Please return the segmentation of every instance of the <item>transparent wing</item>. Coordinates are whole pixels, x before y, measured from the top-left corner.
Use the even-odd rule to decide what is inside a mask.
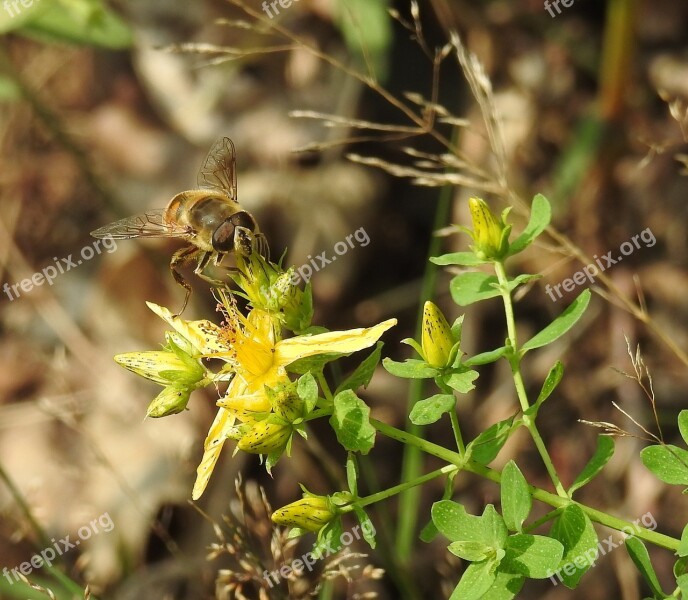
[[[197,178],[198,186],[202,188],[210,188],[221,191],[229,195],[232,200],[237,201],[236,149],[232,141],[227,137],[223,137],[215,142],[204,162],[203,166],[200,170]]]
[[[155,209],[148,212],[119,220],[92,231],[91,235],[96,238],[112,237],[114,239],[125,239],[145,237],[177,237],[182,238],[189,237],[193,232],[189,227],[167,222],[164,217],[165,209]]]

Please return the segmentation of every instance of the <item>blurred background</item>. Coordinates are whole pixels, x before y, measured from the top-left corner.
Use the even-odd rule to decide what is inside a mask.
[[[316,324],[346,330],[396,316],[400,324],[385,336],[384,355],[400,360],[411,355],[399,340],[413,336],[418,311],[435,276],[434,296],[451,320],[462,312],[449,297],[450,271],[428,272],[427,254],[468,248],[466,235],[432,235],[451,223],[468,224],[467,197],[483,196],[497,211],[512,203],[518,232],[533,194],[542,191],[553,203],[556,234],[534,245],[510,268],[544,275],[516,305],[523,340],[563,310],[580,288],[553,302],[544,290],[649,228],[655,239],[609,268],[582,323],[569,335],[528,360],[524,368],[534,394],[557,358],[567,366],[563,382],[541,413],[545,441],[565,482],[573,480],[594,449],[597,431],[577,420],[609,421],[638,434],[640,430],[611,405],[613,401],[656,433],[650,402],[638,385],[612,369],[632,370],[625,336],[634,354],[637,343],[650,370],[665,441],[675,440],[675,414],[684,407],[688,360],[688,204],[688,4],[667,0],[581,0],[548,8],[539,0],[421,0],[297,0],[265,6],[256,1],[10,0],[0,6],[0,381],[0,566],[11,570],[66,535],[84,542],[61,556],[54,571],[35,568],[28,578],[59,598],[84,597],[84,589],[100,598],[305,598],[312,591],[324,598],[447,598],[462,571],[459,559],[447,555],[445,542],[417,543],[405,562],[356,542],[349,557],[327,562],[287,586],[256,586],[255,572],[277,566],[261,485],[272,508],[300,497],[299,481],[318,494],[332,491],[328,473],[343,474],[344,457],[328,429],[316,430],[317,454],[296,442],[291,460],[282,459],[270,478],[254,457],[225,450],[197,510],[188,503],[206,432],[214,416],[217,392],[195,392],[187,412],[163,419],[144,419],[147,404],[160,390],[114,364],[115,353],[158,348],[166,327],[144,304],[149,300],[178,311],[185,295],[168,272],[169,257],[181,244],[174,240],[130,240],[98,246],[88,232],[120,218],[165,206],[176,193],[196,186],[196,174],[214,141],[226,135],[237,145],[238,199],[256,218],[269,239],[273,257],[298,267],[362,228],[367,238],[312,276]],[[661,532],[680,537],[687,510],[679,490],[668,490],[643,468],[637,456],[645,441],[627,436],[606,471],[577,499],[631,520],[651,512]],[[545,582],[527,582],[522,598],[640,598],[645,591],[623,548],[605,556],[574,591]],[[462,399],[461,421],[468,438],[513,413],[516,405],[506,363],[483,368],[475,390]],[[505,335],[500,307],[495,300],[467,308],[462,349],[470,355],[502,345]],[[380,369],[364,396],[377,419],[405,427],[408,385]],[[399,483],[401,454],[398,444],[380,438],[368,461],[370,489]],[[548,488],[547,475],[526,436],[515,436],[495,462],[496,469],[515,456],[531,484]],[[455,480],[455,496],[475,512],[499,500],[499,489],[490,483],[463,474]],[[186,271],[195,291],[183,317],[219,319],[209,287]],[[452,46],[435,58],[454,31],[483,65],[485,79],[472,85]],[[49,598],[0,575],[0,598]],[[370,511],[380,535],[394,535],[396,505]],[[418,529],[443,491],[439,480],[423,489]],[[672,561],[667,552],[651,550],[657,571],[670,582]],[[452,434],[439,424],[425,431],[429,440],[450,442]],[[461,150],[460,161],[440,143],[451,138]],[[288,549],[296,558],[309,549],[304,542]],[[495,123],[504,145],[494,144]]]

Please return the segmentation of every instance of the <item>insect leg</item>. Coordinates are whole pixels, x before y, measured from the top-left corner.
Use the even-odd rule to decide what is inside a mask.
[[[194,268],[194,273],[200,278],[215,286],[220,287],[225,286],[227,283],[204,274],[203,271],[215,253],[211,252],[206,252],[201,256],[195,269]],[[217,257],[215,261],[217,265]]]
[[[195,258],[200,251],[194,246],[187,246],[176,251],[173,255],[170,262],[170,270],[177,284],[181,286],[186,290],[186,294],[184,300],[181,310],[177,314],[172,316],[177,317],[182,314],[186,307],[190,296],[192,292],[192,287],[183,277],[176,267],[187,264]]]

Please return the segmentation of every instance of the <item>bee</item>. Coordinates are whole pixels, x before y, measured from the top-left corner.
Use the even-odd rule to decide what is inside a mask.
[[[142,214],[118,220],[93,231],[91,235],[96,238],[110,237],[114,239],[149,238],[177,238],[187,241],[188,245],[176,251],[170,260],[170,269],[176,283],[187,290],[180,315],[186,308],[192,289],[177,268],[196,261],[194,274],[214,285],[225,285],[220,281],[208,276],[203,272],[212,258],[216,266],[230,253],[247,257],[257,250],[264,258],[269,258],[269,249],[266,237],[260,230],[254,217],[240,206],[237,199],[236,148],[230,138],[224,137],[216,142],[206,158],[197,178],[198,188],[178,193],[164,209],[154,209]]]

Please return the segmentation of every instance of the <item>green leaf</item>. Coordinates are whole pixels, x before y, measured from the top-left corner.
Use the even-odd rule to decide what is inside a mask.
[[[679,546],[677,553],[679,557],[688,557],[688,524],[683,529]]]
[[[678,485],[688,485],[688,451],[673,445],[655,445],[644,448],[639,455],[644,465],[662,481],[669,484]]]
[[[503,517],[508,530],[521,532],[523,523],[528,516],[532,507],[532,499],[527,481],[514,461],[510,460],[505,466],[502,472],[501,485],[501,500]]]
[[[383,358],[383,367],[391,374],[398,377],[418,379],[436,377],[439,372],[436,368],[431,367],[424,361],[416,359],[408,359],[403,362],[394,361],[388,358]]]
[[[376,537],[375,539],[376,530],[364,509],[355,504],[353,510],[357,517],[361,526],[361,532],[363,537],[372,549],[375,549],[376,545]]]
[[[561,380],[563,376],[564,370],[563,364],[558,360],[551,369],[544,382],[535,404],[538,407],[543,404],[546,399],[550,396]]]
[[[305,402],[305,414],[310,413],[316,405],[318,397],[318,386],[312,374],[309,372],[300,377],[297,382],[297,394]]]
[[[355,454],[349,451],[347,458],[346,466],[347,482],[349,490],[354,497],[358,497],[358,487],[357,489],[359,473],[358,466]]]
[[[431,513],[433,521],[440,533],[452,542],[458,541],[471,542],[479,542],[490,546],[496,549],[502,548],[506,540],[508,533],[503,520],[492,505],[487,505],[481,517],[469,515],[461,504],[448,500],[442,500],[433,504]]]
[[[470,266],[476,266],[489,263],[489,261],[478,258],[473,252],[453,252],[455,253],[450,253],[437,257],[431,257],[430,261],[435,264],[441,266],[451,265]]]
[[[531,208],[531,212],[529,222],[524,231],[510,244],[509,251],[509,255],[513,255],[522,251],[528,246],[545,230],[549,223],[551,218],[551,207],[549,201],[541,193],[534,196]]]
[[[590,291],[586,289],[552,322],[522,346],[523,352],[544,346],[551,343],[563,335],[570,329],[571,329],[584,313],[590,300],[591,295]]]
[[[372,353],[356,368],[354,372],[336,388],[335,395],[343,390],[348,389],[355,391],[362,386],[366,388],[370,381],[380,360],[383,342],[378,342]]]
[[[410,414],[409,419],[416,425],[426,425],[434,423],[440,419],[442,415],[454,409],[455,403],[456,402],[454,396],[449,394],[437,394],[426,399],[418,401],[414,406]]]
[[[688,410],[681,410],[678,416],[678,425],[680,433],[685,443],[688,444]]]
[[[564,547],[559,541],[545,536],[525,534],[514,534],[506,540],[505,555],[500,565],[500,569],[506,572],[519,574],[534,579],[542,579],[550,577],[557,567],[563,555]]]
[[[482,598],[484,594],[493,584],[496,578],[497,561],[486,560],[478,563],[472,563],[468,566],[463,574],[459,583],[450,596],[450,600],[477,600]]]
[[[523,586],[526,577],[516,574],[503,572],[500,565],[497,571],[495,580],[490,588],[481,596],[480,600],[511,600],[517,596]]]
[[[475,388],[473,382],[479,375],[477,371],[471,370],[467,370],[465,371],[452,373],[446,376],[441,377],[441,380],[447,385],[458,392],[465,394]]]
[[[448,546],[448,550],[453,554],[464,560],[471,562],[479,562],[495,556],[495,549],[491,546],[485,544],[481,542],[473,541],[457,541],[452,543]]]
[[[307,372],[316,373],[321,372],[327,363],[336,360],[345,355],[341,353],[326,353],[300,359],[293,362],[286,367],[287,371],[300,375],[306,374]]]
[[[132,32],[126,23],[99,0],[52,0],[46,3],[47,9],[33,12],[31,17],[21,29],[19,33],[48,42],[65,42],[74,44],[98,46],[113,49],[123,49],[131,46],[133,39]]]
[[[333,551],[335,552],[342,548],[343,545],[341,539],[343,528],[341,518],[336,518],[325,525],[319,532],[315,543],[311,552],[313,556],[319,559],[326,557]]]
[[[526,283],[529,281],[541,278],[543,276],[539,274],[521,274],[514,278],[508,280],[508,286],[509,291],[512,291],[517,288],[517,287]]]
[[[573,492],[590,482],[603,468],[612,457],[615,449],[613,438],[603,435],[598,436],[597,447],[595,452],[582,471],[575,480],[568,490],[570,496]]]
[[[494,424],[475,438],[467,447],[467,455],[474,461],[480,464],[487,465],[495,458],[508,439],[512,430],[515,416],[513,416]]]
[[[494,350],[488,351],[474,356],[462,362],[462,365],[466,367],[473,366],[477,366],[491,363],[496,361],[506,354],[507,348],[505,347],[501,347]]]
[[[432,520],[432,518],[430,518],[429,522],[425,525],[421,531],[420,536],[421,541],[428,543],[434,539],[439,532],[436,526]],[[442,499],[445,500],[449,500],[452,496],[454,492],[453,480],[460,471],[457,469],[450,472],[447,476],[445,483]]]
[[[684,599],[688,598],[688,575],[682,575],[677,577],[676,581],[679,588],[681,592],[681,598]]]
[[[499,296],[500,292],[497,286],[499,281],[496,276],[481,272],[467,272],[460,274],[453,278],[450,284],[450,291],[454,302],[461,306],[466,306],[479,301],[494,297]]]
[[[596,561],[598,554],[598,537],[590,520],[580,507],[575,504],[569,504],[564,509],[555,522],[550,532],[550,536],[563,544],[564,553],[555,575],[568,587],[572,589],[576,587],[584,574]],[[548,576],[555,576],[551,572]]]
[[[627,551],[629,555],[645,580],[651,589],[655,598],[668,598],[664,591],[663,591],[653,567],[647,550],[644,544],[638,539],[634,537],[629,537],[625,539]]]
[[[370,409],[352,390],[345,390],[334,397],[334,411],[330,419],[330,423],[336,434],[338,441],[346,450],[360,452],[366,455],[374,445],[376,432],[369,420]]]

